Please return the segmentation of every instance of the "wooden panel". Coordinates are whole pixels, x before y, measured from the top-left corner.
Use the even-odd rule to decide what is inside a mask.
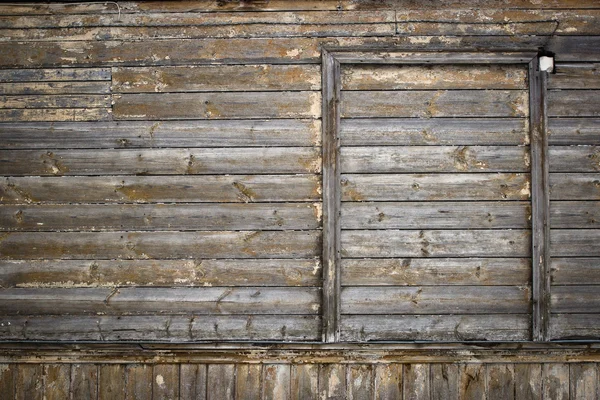
[[[398,174],[342,175],[341,179],[342,201],[421,201],[444,200],[448,201],[459,200],[528,200],[530,195],[530,179],[529,174],[511,174],[503,173],[491,174]]]
[[[570,399],[575,400],[592,400],[597,398],[598,392],[598,386],[597,365],[593,363],[575,363],[569,365],[570,373],[569,381],[570,383]]]
[[[235,395],[235,364],[208,364],[207,385],[207,400],[233,400]]]
[[[4,206],[0,205],[0,231],[94,231],[117,230],[159,231],[166,230],[275,230],[298,229],[315,229],[320,227],[320,205],[316,203],[266,203],[264,204],[232,204],[124,205],[84,205]],[[523,213],[518,207],[512,207],[519,215],[514,219],[519,219]]]
[[[343,203],[341,209],[341,219],[342,229],[474,229],[529,228],[531,212],[529,203],[523,202],[464,202],[400,202],[394,203],[386,202],[364,203]],[[28,210],[23,207],[5,207],[8,218],[0,218],[7,230],[27,226],[25,221],[20,224],[16,223],[14,216],[17,210],[23,210],[22,216],[26,219]],[[591,203],[589,209],[599,205]],[[585,205],[582,212],[586,210]]]
[[[99,366],[98,391],[98,400],[117,400],[125,398],[125,383],[123,379],[125,375],[125,366],[121,364],[103,364]]]
[[[16,367],[15,390],[15,400],[43,400],[43,364],[17,364]]]
[[[346,388],[347,384],[346,373],[346,364],[321,364],[319,367],[319,381],[318,379],[319,394],[320,398],[340,400],[347,398],[347,392]]]
[[[553,201],[550,205],[550,219],[551,227],[556,229],[563,228],[582,228],[587,229],[600,227],[600,202],[562,201]]]
[[[71,391],[73,399],[90,400],[96,400],[98,397],[98,366],[94,364],[73,364],[71,368]]]
[[[110,93],[110,82],[106,81],[92,81],[88,82],[44,82],[36,83],[32,82],[20,83],[0,83],[0,95],[54,95],[61,94],[61,97],[69,97],[70,104],[74,104],[78,107],[83,106],[78,102],[89,103],[82,101],[89,97],[62,96],[62,94],[106,94]],[[43,103],[45,107],[49,104],[56,104],[65,107],[62,102],[57,102],[55,96],[49,97],[36,96],[32,98],[37,102],[33,105],[41,104],[42,99],[50,100],[47,104]],[[29,105],[31,101],[30,97],[18,96],[20,97],[11,96],[3,99],[9,104],[18,100],[22,103]],[[88,101],[92,104],[102,104],[103,107],[111,104],[104,101],[98,101],[106,97],[95,96]],[[77,97],[82,100],[76,102]]]
[[[403,378],[403,364],[390,363],[392,364],[375,364],[374,391],[374,397],[376,400],[395,399],[401,398],[403,385],[402,386]]]
[[[596,313],[597,314],[555,314],[551,315],[550,326],[550,330],[551,338],[555,340],[576,340],[587,339],[598,340],[600,337],[600,314]]]
[[[554,146],[550,148],[549,160],[550,158],[550,172],[595,172],[600,171],[600,147],[596,146],[588,146],[560,147]]]
[[[438,89],[525,89],[527,85],[527,74],[525,68],[506,65],[479,66],[473,65],[437,65],[433,66],[411,65],[347,65],[342,70],[342,90],[415,90]]]
[[[109,119],[111,115],[109,108],[69,108],[67,109],[0,109],[0,122],[14,122],[27,121],[31,122],[38,121],[57,122],[68,121],[104,121]]]
[[[542,394],[544,399],[563,400],[569,399],[569,365],[567,364],[552,363],[542,364],[542,384],[543,392]]]
[[[123,258],[128,259],[229,258],[310,258],[318,256],[321,242],[320,231],[210,231],[208,232],[64,232],[42,233],[20,232],[7,233],[0,238],[0,259],[43,259],[54,258],[77,259],[106,259]]]
[[[161,399],[179,399],[179,394],[180,377],[179,370],[180,366],[177,364],[158,364],[153,367],[152,399],[156,400]]]
[[[519,285],[530,283],[531,279],[531,261],[526,258],[517,259],[485,258],[463,258],[459,259],[447,258],[424,259],[414,258],[404,259],[343,259],[341,264],[342,274],[342,285],[346,286],[359,285],[374,285],[378,286],[395,285],[399,286],[444,285]]]
[[[558,63],[556,66],[556,73],[554,73],[549,76],[548,85],[549,89],[600,89],[600,64],[596,63],[582,64],[584,63]]]
[[[600,298],[598,294],[600,291],[600,286],[586,285],[588,286],[553,286],[551,292],[552,312],[557,313],[587,313],[600,312]]]
[[[439,146],[383,147],[341,147],[341,169],[343,173],[402,173],[425,172],[522,172],[529,170],[529,150],[525,147],[451,146],[437,147]]]
[[[458,255],[462,257],[527,257],[530,253],[530,232],[525,230],[470,230],[466,231],[448,230],[367,230],[347,230],[342,232],[342,256],[351,258],[370,257],[451,257]],[[10,241],[11,236],[9,236],[5,241]],[[559,254],[558,248],[554,250]],[[560,241],[558,236],[556,242]],[[584,244],[581,240],[577,242]]]
[[[83,123],[75,122],[35,123],[24,122],[12,123],[0,123],[0,147],[6,149],[95,148],[182,147],[234,147],[238,146],[249,147],[278,146],[312,146],[320,144],[321,126],[319,120],[291,119],[280,120],[210,120],[188,121],[132,121]]]
[[[586,116],[595,117],[600,116],[600,91],[596,90],[548,90],[548,116],[555,117],[563,117],[575,116],[582,117]]]
[[[600,134],[600,119],[594,118],[549,118],[548,123],[548,140],[550,145],[593,145],[598,143],[598,138]]]
[[[0,69],[0,82],[6,82],[10,83],[21,82],[44,82],[48,81],[57,82],[67,82],[70,84],[75,81],[111,81],[111,70],[108,68],[68,68],[46,69],[29,69],[23,68],[21,69]],[[1,11],[4,13],[5,9]]]
[[[15,399],[15,388],[14,384],[15,382],[15,378],[16,364],[0,364],[0,395],[9,399]]]
[[[138,203],[161,202],[167,203],[176,202],[231,202],[238,203],[278,201],[320,201],[321,186],[320,177],[316,175],[204,175],[202,176],[159,176],[155,177],[133,176],[121,176],[40,178],[38,177],[6,178],[0,182],[0,197],[5,204],[56,203]]]
[[[491,118],[463,118],[459,119],[447,118],[424,119],[406,118],[375,118],[357,119],[342,119],[340,127],[341,146],[425,145],[523,145],[529,143],[528,121],[524,119],[508,118],[497,119]],[[2,133],[0,124],[0,134]]]
[[[290,399],[290,364],[265,364],[263,367],[263,393],[262,398],[266,400],[286,400]]]
[[[129,364],[125,366],[125,371],[126,393],[125,398],[126,400],[145,399],[152,399],[153,383],[153,369],[151,365],[139,364]]]
[[[430,398],[430,370],[428,364],[406,364],[403,369],[404,374],[403,381],[403,399],[408,400],[424,400]]]
[[[124,286],[301,286],[319,286],[321,281],[321,264],[319,260],[284,259],[246,260],[234,260],[194,259],[196,260],[115,260],[83,261],[79,260],[7,261],[0,261],[0,287],[29,287]],[[515,280],[524,276],[521,269],[506,267],[507,273],[516,274]],[[472,269],[463,273],[466,275],[474,273],[477,266],[473,265]],[[483,262],[483,277],[490,275]],[[518,263],[511,260],[511,265]],[[523,263],[522,269],[526,267]]]
[[[147,149],[133,150],[127,149],[93,150],[58,150],[54,151],[32,150],[0,150],[0,162],[3,166],[1,172],[5,175],[53,175],[57,176],[68,175],[108,175],[129,174],[133,175],[226,174],[265,173],[320,173],[321,163],[319,152],[315,148],[297,147],[285,147],[281,148],[232,148],[227,150],[207,148],[201,149]]]
[[[5,108],[12,108],[16,109],[23,108],[82,108],[86,107],[91,108],[110,107],[111,101],[110,96],[104,95],[62,95],[37,95],[5,96],[0,96],[0,107]]]
[[[596,173],[550,173],[550,196],[551,200],[600,200],[600,174]]]
[[[291,366],[290,399],[299,400],[309,399],[316,400],[318,397],[318,382],[319,364],[293,364]]]
[[[431,400],[459,400],[458,385],[459,381],[458,376],[459,369],[457,364],[449,364],[445,363],[443,364],[432,364],[430,367],[430,372],[432,377],[431,382]]]
[[[47,400],[63,400],[69,398],[70,389],[71,365],[67,364],[46,364],[44,367],[44,383],[43,398]]]
[[[244,364],[236,364],[236,385],[235,387],[236,399],[241,400],[253,400],[261,398],[262,369],[262,365]]]
[[[180,398],[185,400],[190,399],[205,400],[207,395],[207,365],[203,364],[180,364]]]
[[[523,117],[528,115],[528,105],[527,92],[518,90],[489,90],[485,91],[471,90],[463,90],[459,91],[447,90],[425,91],[370,91],[342,92],[341,115],[346,118],[365,117],[474,117]]]
[[[553,285],[600,285],[600,258],[565,258],[555,257],[550,260],[552,279]]]
[[[515,392],[514,369],[513,364],[488,364],[486,367],[487,376],[486,377],[486,386],[487,398],[490,400],[515,400]]]
[[[347,376],[348,382],[348,394],[347,392],[348,399],[359,400],[369,400],[373,399],[373,384],[374,374],[372,365],[359,364],[357,365],[352,365],[348,366]]]
[[[514,365],[515,389],[515,399],[534,400],[542,398],[542,371],[541,364],[521,364],[517,363]]]
[[[113,115],[116,120],[183,119],[217,119],[240,118],[297,118],[308,117],[316,118],[320,116],[320,93],[308,91],[286,92],[285,96],[275,92],[254,92],[250,93],[240,92],[187,93],[137,94],[114,95]]]
[[[342,314],[479,314],[528,313],[530,299],[530,289],[526,287],[500,286],[487,287],[481,286],[436,286],[432,287],[347,287],[342,289]]]
[[[552,230],[550,235],[551,245],[550,249],[552,257],[559,256],[569,257],[571,256],[575,257],[580,256],[596,257],[600,256],[600,247],[596,245],[600,242],[600,230],[590,229],[580,230],[582,229],[563,229],[559,230]]]
[[[485,365],[481,364],[464,364],[459,366],[459,398],[464,399],[486,399],[485,380],[486,380]]]
[[[320,90],[320,71],[317,65],[250,65],[175,67],[163,67],[117,68],[113,69],[112,78],[113,91],[117,93],[170,92],[225,91],[305,90]]]

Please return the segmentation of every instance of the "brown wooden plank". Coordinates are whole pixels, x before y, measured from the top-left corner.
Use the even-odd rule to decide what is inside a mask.
[[[318,399],[318,378],[319,364],[291,364],[290,397],[295,400],[312,399]]]
[[[556,229],[565,228],[581,228],[585,229],[596,228],[600,227],[600,202],[578,201],[553,201],[550,205],[550,219],[551,227]]]
[[[486,390],[485,386],[486,372],[485,364],[463,364],[459,366],[459,398],[463,399],[486,399]]]
[[[404,173],[427,172],[525,172],[529,170],[529,149],[525,147],[467,146],[397,146],[391,146],[379,147],[372,146],[368,147],[341,147],[341,167],[342,173]]]
[[[592,400],[597,398],[598,392],[598,386],[597,365],[594,363],[574,363],[569,365],[570,373],[569,379],[570,385],[570,399],[575,400]]]
[[[312,258],[317,256],[320,250],[321,236],[319,231],[208,231],[206,232],[61,232],[45,233],[19,232],[7,233],[0,238],[0,259],[45,259],[52,258],[75,259],[106,259],[123,258],[127,259],[230,258]]]
[[[403,364],[390,363],[392,364],[375,364],[374,391],[374,398],[378,400],[397,398],[401,398],[403,386],[402,384],[403,374]]]
[[[59,400],[68,399],[70,391],[71,368],[71,364],[44,364],[44,381],[43,398],[49,400]]]
[[[488,364],[486,367],[486,386],[487,398],[490,400],[515,400],[515,390],[514,367],[512,364]]]
[[[341,219],[342,229],[478,229],[529,228],[531,215],[530,204],[526,202],[479,202],[475,204],[471,202],[370,202],[342,203],[341,212]],[[7,230],[25,228],[26,223],[16,224],[14,216],[17,210],[24,210],[22,215],[26,220],[28,209],[21,206],[0,208],[7,211],[8,218],[0,218]],[[582,205],[580,212],[583,213],[587,210],[586,205]],[[558,222],[559,226],[563,223],[561,218]],[[596,204],[590,203],[590,209]],[[577,225],[577,220],[571,224]],[[37,220],[34,216],[29,218]]]
[[[431,287],[345,287],[342,291],[342,314],[478,314],[527,313],[530,301],[530,289],[526,287],[500,286],[460,286],[437,286]]]
[[[319,372],[318,389],[320,398],[324,398],[334,400],[341,400],[347,398],[347,393],[346,386],[347,382],[346,377],[346,364],[321,364],[319,367]]]
[[[531,261],[526,258],[517,259],[487,258],[471,258],[465,259],[439,258],[431,259],[408,258],[404,259],[343,259],[341,263],[342,281],[342,286],[390,286],[453,285],[521,285],[528,284],[531,279]]]
[[[0,123],[0,148],[9,149],[108,148],[183,147],[253,147],[276,146],[315,146],[320,144],[321,136],[321,125],[319,120],[293,119],[281,120],[212,120],[190,121],[141,121],[95,122],[91,123],[79,122],[33,123],[24,122],[12,123]]]
[[[433,66],[411,65],[370,65],[352,65],[344,66],[342,70],[342,90],[417,90],[440,89],[525,89],[527,85],[527,76],[525,68],[511,65],[495,65],[489,66],[467,65],[437,65]]]
[[[341,178],[342,201],[389,201],[476,200],[528,200],[530,196],[530,179],[529,174],[516,174],[502,173],[492,174],[483,173],[479,174],[371,174],[367,175],[355,174],[344,174]]]
[[[10,399],[14,399],[15,395],[15,372],[17,368],[17,364],[0,364],[0,395],[4,398]]]
[[[177,119],[209,119],[272,118],[318,118],[320,114],[320,93],[312,91],[290,91],[283,96],[277,92],[229,92],[141,94],[120,94],[114,96],[113,114],[115,119],[120,120]]]
[[[66,109],[75,108],[95,108],[110,107],[111,99],[109,95],[68,95],[64,94],[58,95],[39,95],[28,94],[24,95],[6,95],[0,96],[0,107],[8,109],[33,108],[41,109],[50,108]]]
[[[569,364],[561,363],[546,363],[542,365],[542,394],[544,399],[553,399],[558,400],[569,399]]]
[[[153,368],[152,399],[179,399],[179,389],[180,381],[179,364],[155,364]]]
[[[0,82],[6,82],[10,83],[21,82],[67,82],[70,84],[79,81],[111,81],[111,70],[108,68],[72,68],[40,69],[36,68],[32,69],[22,68],[20,69],[4,69],[0,70]]]
[[[433,364],[430,366],[431,380],[431,400],[459,400],[458,385],[459,381],[458,376],[459,369],[457,364],[442,363],[440,364]]]
[[[515,399],[533,400],[542,398],[542,382],[541,378],[542,372],[541,364],[514,363],[515,394]]]
[[[253,400],[261,398],[262,380],[262,366],[258,364],[236,364],[236,385],[235,387],[236,399],[241,400]]]
[[[554,257],[550,260],[551,272],[551,277],[553,285],[600,285],[600,258],[568,258]]]
[[[556,66],[556,73],[554,73],[549,76],[548,85],[549,89],[600,89],[600,64],[596,63],[558,63]],[[582,15],[584,18],[588,15]]]
[[[297,90],[320,90],[321,85],[319,68],[315,65],[274,65],[264,64],[260,65],[199,66],[171,67],[144,67],[132,68],[123,67],[113,69],[112,76],[113,92],[118,93],[191,92],[214,91],[263,91],[272,90],[276,91]]]
[[[600,146],[575,146],[571,147],[561,146],[552,146],[549,150],[550,172],[595,172],[600,171]]]
[[[600,200],[600,174],[596,173],[550,173],[550,192],[551,200]]]
[[[418,119],[414,118],[356,118],[352,119],[342,119],[340,127],[340,136],[342,146],[427,145],[524,145],[529,143],[528,121],[524,119],[510,118],[463,118],[459,119],[447,118]],[[0,135],[2,130],[0,124]]]
[[[99,366],[98,379],[98,400],[119,400],[125,398],[125,365],[121,364],[102,364]]]
[[[144,399],[152,399],[153,383],[153,369],[151,365],[143,364],[127,364],[125,367],[125,377],[124,377],[126,384],[125,393],[125,400]]]
[[[54,287],[135,286],[309,286],[319,286],[321,281],[321,264],[319,260],[283,259],[247,260],[217,260],[211,259],[203,260],[109,260],[87,261],[74,260],[12,261],[0,261],[0,287]],[[510,268],[506,271],[516,274],[515,280],[524,273]],[[483,275],[487,273],[484,268]]]
[[[30,122],[37,121],[41,122],[45,121],[49,122],[76,121],[105,121],[109,119],[111,114],[109,108],[69,108],[67,109],[0,109],[0,122],[15,122],[26,121]]]
[[[262,398],[266,400],[286,400],[291,398],[290,376],[291,372],[289,364],[265,364],[263,367],[262,392]]]
[[[600,230],[594,229],[556,229],[551,231],[550,239],[551,243],[550,250],[552,256],[576,257],[581,256],[592,257],[596,257],[600,256],[600,247],[596,245],[600,240]]]
[[[600,314],[572,314],[552,314],[550,322],[550,337],[554,340],[598,340],[600,337]]]
[[[52,176],[75,175],[165,175],[225,174],[268,173],[319,173],[321,168],[320,154],[315,148],[301,147],[281,147],[279,148],[231,148],[224,151],[218,148],[176,149],[143,149],[65,150],[46,151],[42,150],[0,150],[0,162],[3,166],[0,172],[5,175],[48,175]]]
[[[184,400],[190,399],[205,400],[207,395],[207,364],[181,364],[180,369],[180,398]]]
[[[593,285],[579,286],[553,286],[551,292],[552,312],[557,313],[589,313],[600,312],[600,298],[598,294],[600,290],[600,286]]]
[[[421,400],[430,399],[431,394],[430,379],[430,364],[405,364],[403,370],[403,399],[408,400]]]
[[[235,395],[235,364],[208,364],[207,383],[207,400],[226,400],[230,399],[233,400]]]
[[[548,140],[550,145],[593,145],[598,143],[598,135],[600,135],[600,119],[594,118],[549,118],[548,123]]]
[[[342,232],[342,256],[349,258],[378,257],[464,257],[526,257],[530,255],[530,230],[470,230],[464,231],[448,230],[346,230]],[[572,235],[576,242],[582,245],[591,240],[593,235],[587,235],[582,238]],[[556,235],[556,244],[566,235]],[[3,241],[11,241],[12,236],[20,233],[13,233]],[[557,255],[561,254],[559,249],[555,249]]]
[[[98,398],[98,366],[95,364],[73,364],[71,368],[71,391],[73,399],[90,400],[94,400]]]
[[[372,365],[366,364],[358,364],[354,365],[349,365],[347,375],[348,382],[347,383],[348,387],[347,398],[355,400],[369,400],[373,399],[374,373],[374,369]]]
[[[43,95],[61,95],[62,98],[64,94],[72,95],[73,94],[106,94],[110,93],[110,82],[106,81],[100,81],[78,82],[34,82],[0,83],[0,95],[26,95],[28,96],[37,95],[34,100],[39,102]],[[75,102],[74,96],[69,98],[77,107],[81,107],[85,97],[81,97],[82,100]],[[24,104],[24,96],[9,96],[10,101],[17,99]],[[98,104],[97,96],[91,99],[92,104]],[[108,106],[109,103],[101,102],[102,106]],[[54,101],[50,104],[63,104]],[[29,104],[28,100],[25,104]]]
[[[518,90],[488,90],[484,91],[472,90],[440,90],[434,91],[424,90],[422,91],[347,91],[342,93],[341,115],[346,118],[367,117],[419,117],[423,118],[434,117],[521,117],[528,115],[528,105],[527,92]]]
[[[4,204],[58,203],[145,203],[158,202],[163,203],[194,202],[239,203],[279,201],[319,201],[321,194],[321,184],[319,175],[285,175],[214,175],[192,176],[158,176],[154,177],[134,176],[63,177],[16,177],[6,178],[0,181],[0,196]]]
[[[600,116],[600,100],[600,91],[596,90],[548,90],[548,115],[552,117],[596,117]]]
[[[147,205],[86,205],[4,206],[0,205],[0,231],[99,231],[122,230],[152,231],[173,230],[187,231],[192,230],[269,230],[316,229],[320,227],[321,206],[317,203],[265,203],[261,204],[209,204]],[[523,213],[518,206],[514,208],[518,220]]]
[[[18,364],[16,367],[15,390],[15,400],[43,400],[43,364]]]

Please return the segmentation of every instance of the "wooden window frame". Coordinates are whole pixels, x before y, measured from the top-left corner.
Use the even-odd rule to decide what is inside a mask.
[[[430,65],[463,64],[469,65],[520,64],[528,67],[529,97],[529,124],[531,164],[532,244],[532,329],[531,342],[547,342],[550,310],[549,239],[549,201],[546,93],[547,72],[540,71],[538,52],[465,52],[459,51],[419,52],[397,49],[390,50],[329,48],[322,50],[322,130],[323,164],[322,172],[323,186],[323,314],[323,343],[340,343],[341,271],[340,267],[341,233],[340,212],[341,204],[340,175],[340,141],[339,137],[340,117],[341,65],[346,64],[392,64],[397,65],[420,64]]]

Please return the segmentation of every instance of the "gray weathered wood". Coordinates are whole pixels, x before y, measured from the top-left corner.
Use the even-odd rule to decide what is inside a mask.
[[[185,119],[274,118],[316,118],[320,116],[320,93],[312,91],[291,91],[284,94],[276,92],[234,92],[186,93],[136,94],[120,94],[114,96],[113,114],[115,119],[120,120]]]
[[[591,145],[598,144],[598,138],[600,134],[600,119],[596,118],[548,118],[548,141],[550,145]]]
[[[528,115],[528,105],[527,92],[518,90],[459,90],[424,90],[422,91],[343,91],[341,97],[341,116],[346,118],[367,117],[420,117],[424,118],[435,117],[523,117]]]
[[[347,398],[347,387],[346,364],[321,364],[319,367],[319,378],[318,382],[319,398],[322,398],[334,400],[342,400]]]
[[[111,72],[109,68],[68,68],[46,69],[29,69],[23,68],[21,69],[4,69],[0,70],[0,82],[6,82],[10,83],[21,82],[67,82],[71,83],[75,81],[111,81]]]
[[[71,391],[73,399],[90,400],[96,400],[98,397],[98,365],[94,364],[73,364],[71,367]]]
[[[419,230],[344,230],[342,234],[342,256],[350,258],[377,257],[525,257],[530,255],[531,234],[529,230]],[[10,241],[10,236],[3,241]]]
[[[558,400],[569,399],[569,364],[563,363],[547,363],[542,365],[542,395],[544,399],[551,399]]]
[[[573,286],[553,286],[551,290],[552,312],[555,313],[587,313],[600,312],[600,298],[598,295],[600,287],[595,285],[577,286],[571,285]]]
[[[180,364],[180,399],[188,399],[205,400],[207,395],[207,364],[186,364]]]
[[[105,121],[109,119],[111,114],[108,108],[59,108],[55,109],[0,109],[0,122],[14,122],[27,121],[32,122],[36,121],[43,122],[51,122],[55,121],[59,122],[68,121]]]
[[[491,400],[515,400],[515,391],[514,368],[512,364],[488,364],[486,367],[486,390],[487,398]]]
[[[298,400],[316,400],[318,397],[318,382],[319,364],[291,364],[291,371],[290,394],[291,399]]]
[[[433,364],[430,366],[431,382],[431,400],[459,400],[458,385],[458,365],[456,364],[442,363],[444,364]]]
[[[68,399],[70,391],[71,368],[71,364],[44,364],[44,379],[43,398],[47,400],[59,400]]]
[[[157,364],[153,366],[152,398],[153,400],[166,399],[164,400],[179,399],[180,374],[180,364]]]
[[[600,173],[550,173],[550,196],[551,200],[600,200]]]
[[[600,246],[596,245],[600,242],[600,229],[557,229],[551,230],[550,239],[550,250],[551,256],[575,257],[581,256],[596,257],[600,257]]]
[[[43,400],[43,372],[44,364],[16,364],[15,391],[15,400]]]
[[[321,159],[316,149],[304,147],[282,147],[280,148],[231,148],[224,151],[218,148],[174,149],[148,149],[60,150],[49,151],[37,150],[0,150],[0,173],[4,175],[52,175],[56,176],[69,175],[117,175],[121,174],[142,175],[169,175],[275,173],[319,173],[321,168]]]
[[[483,400],[487,398],[486,393],[485,381],[486,381],[485,365],[481,364],[463,364],[459,366],[459,398],[464,399],[481,399]]]
[[[377,400],[382,400],[402,397],[403,364],[391,363],[389,364],[376,364],[374,370],[374,398]]]
[[[409,146],[391,146],[379,147],[372,146],[368,147],[341,147],[341,172],[346,173],[403,173],[426,172],[524,172],[529,171],[529,151],[528,147],[464,146]]]
[[[569,398],[573,400],[592,400],[597,398],[598,392],[598,371],[597,364],[593,363],[575,363],[569,365],[570,373],[569,380],[570,394]]]
[[[600,89],[600,75],[599,71],[600,67],[600,63],[557,63],[556,69],[556,73],[550,74],[548,84],[549,89]]]
[[[589,314],[575,314],[570,313],[566,314],[551,314],[550,335],[551,339],[556,340],[598,340],[600,337],[600,313]]]
[[[581,258],[569,258],[553,257],[550,262],[552,277],[552,283],[555,285],[600,285],[600,258],[583,257]]]
[[[431,393],[429,364],[405,364],[403,370],[403,399],[408,400],[423,400],[430,399]]]
[[[553,201],[550,205],[550,220],[551,228],[559,229],[562,228],[582,228],[587,229],[600,227],[600,202],[580,201]]]
[[[16,364],[0,364],[0,394],[4,397],[10,399],[14,399],[15,395],[15,378]]]
[[[402,35],[390,40],[383,40],[388,46],[384,45],[380,40],[379,44],[371,43],[368,49],[349,52],[346,47],[338,46],[332,46],[334,52],[337,59],[344,64],[400,64],[404,65],[413,64],[425,65],[440,64],[483,64],[487,65],[494,64],[520,64],[529,62],[537,54],[523,48],[510,50],[508,45],[505,51],[478,52],[471,45],[477,43],[481,44],[481,39],[485,42],[496,38],[487,37],[483,38],[455,38],[458,42],[464,46],[455,48],[447,43],[438,48],[436,42],[432,37],[428,38],[424,36],[406,36]],[[397,44],[402,43],[406,46],[389,46],[393,42]],[[438,40],[443,40],[448,38],[437,37]],[[430,50],[447,50],[435,52]],[[495,45],[492,49],[499,49]]]
[[[236,399],[243,400],[252,400],[261,398],[262,380],[262,365],[246,364],[236,364],[236,383],[235,387]]]
[[[515,399],[534,400],[542,398],[542,369],[540,364],[515,363],[514,366],[515,392]]]
[[[125,366],[124,378],[126,386],[125,400],[143,399],[141,398],[152,399],[153,383],[153,368],[151,365],[141,364],[129,364]]]
[[[531,267],[531,260],[524,258],[463,258],[459,259],[447,258],[433,258],[378,259],[343,259],[341,263],[342,273],[342,286],[365,285],[387,286],[392,285],[400,286],[441,285],[522,285],[530,283]],[[0,263],[14,270],[18,267]]]
[[[571,147],[561,146],[552,146],[549,150],[550,172],[596,172],[600,171],[600,146],[575,146]]]
[[[530,179],[529,174],[496,173],[466,174],[454,174],[346,174],[341,176],[342,201],[429,201],[436,200],[440,201],[473,200],[528,200],[530,196]]]
[[[119,400],[125,398],[125,383],[123,378],[125,375],[125,365],[119,364],[102,364],[99,366],[98,379],[98,400]]]
[[[266,400],[288,400],[291,398],[290,393],[290,374],[291,372],[289,364],[263,364],[262,389],[262,398]]]
[[[352,119],[342,119],[340,126],[340,137],[342,146],[427,145],[524,145],[529,143],[528,121],[524,119],[510,118],[463,118],[459,119],[447,118],[416,119],[412,118],[356,118]],[[0,135],[2,130],[0,124]]]
[[[207,400],[233,400],[235,395],[235,364],[208,364],[207,383]]]
[[[37,95],[36,100],[43,97],[38,95],[55,95],[60,94],[61,96],[65,94],[106,94],[110,93],[110,82],[106,81],[73,82],[69,81],[65,82],[28,82],[6,83],[0,83],[0,95],[28,95],[26,96]],[[94,99],[92,104],[97,104],[99,101]],[[106,106],[110,103],[102,102],[101,105]],[[58,104],[62,107],[61,103],[52,102],[51,104]],[[79,107],[81,107],[80,102],[75,103]],[[10,96],[11,101],[16,96]]]
[[[56,108],[60,109],[81,108],[105,108],[110,107],[111,99],[109,95],[68,95],[64,94],[58,95],[39,95],[27,94],[25,95],[6,95],[0,96],[0,107],[7,109],[32,108]]]
[[[530,288],[526,287],[502,286],[435,286],[431,287],[348,287],[342,288],[342,314],[495,314],[512,313],[519,314],[528,312],[531,293]]]
[[[369,400],[373,399],[373,389],[374,369],[372,365],[359,364],[357,365],[352,365],[348,366],[347,377],[348,394],[347,392],[348,399],[359,400]]]
[[[600,91],[596,90],[548,90],[548,115],[554,117],[596,117],[600,116]]]

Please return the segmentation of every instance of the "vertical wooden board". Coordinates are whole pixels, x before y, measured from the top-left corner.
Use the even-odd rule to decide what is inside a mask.
[[[541,381],[542,369],[540,364],[515,364],[514,367],[515,393],[515,399],[532,400],[541,398],[542,388]]]
[[[16,364],[0,364],[0,398],[13,399],[15,394],[14,380],[15,376],[14,372],[16,368]]]
[[[395,399],[401,398],[402,394],[402,388],[403,368],[402,364],[384,364],[375,366],[374,391],[374,398],[378,400]]]
[[[569,365],[570,369],[570,400],[592,400],[597,399],[598,391],[599,387],[598,382],[598,376],[597,365],[593,363],[574,363]]]
[[[44,400],[63,400],[69,397],[71,373],[71,364],[48,364],[44,366],[44,389],[43,396]]]
[[[550,400],[565,400],[569,399],[570,390],[569,379],[569,365],[564,363],[547,363],[542,365],[542,398]]]
[[[43,364],[18,364],[17,369],[17,374],[15,384],[15,400],[42,400],[43,396]]]
[[[71,370],[71,395],[73,400],[96,400],[98,397],[98,366],[94,364],[73,364]]]
[[[487,392],[488,400],[515,400],[515,389],[514,368],[512,364],[489,364],[487,367]]]
[[[152,366],[147,364],[130,364],[125,367],[125,400],[148,399],[152,399]]]
[[[290,364],[267,364],[263,366],[263,399],[268,400],[286,400],[290,399]]]
[[[459,399],[458,395],[459,371],[457,364],[432,364],[430,368],[431,380],[431,396],[432,400],[457,400]]]
[[[291,399],[298,400],[310,399],[315,400],[318,398],[318,375],[319,369],[318,365],[312,364],[295,364],[291,366]]]
[[[485,387],[485,383],[486,373],[484,364],[464,364],[460,366],[459,379],[459,398],[473,400],[486,398]]]
[[[205,400],[207,392],[207,368],[206,364],[182,364],[180,367],[180,400]]]
[[[319,372],[319,394],[320,398],[335,400],[344,400],[347,398],[346,387],[346,364],[321,364]]]
[[[430,399],[431,395],[430,386],[430,364],[407,364],[404,366],[403,387],[403,392],[404,400],[413,400]]]
[[[358,364],[348,366],[348,399],[357,400],[371,400],[373,397],[373,366],[369,364]]]
[[[125,397],[125,382],[124,378],[125,374],[125,366],[121,364],[105,364],[99,366],[98,379],[98,400],[123,400]]]
[[[180,380],[179,371],[179,364],[156,364],[153,369],[153,379],[152,398],[155,400],[170,400],[179,399],[179,384]]]
[[[207,387],[207,400],[221,400],[234,399],[235,393],[235,364],[208,364]]]
[[[261,399],[261,376],[262,374],[261,365],[257,364],[238,364],[236,367],[236,387],[235,385],[236,400],[244,400]]]

